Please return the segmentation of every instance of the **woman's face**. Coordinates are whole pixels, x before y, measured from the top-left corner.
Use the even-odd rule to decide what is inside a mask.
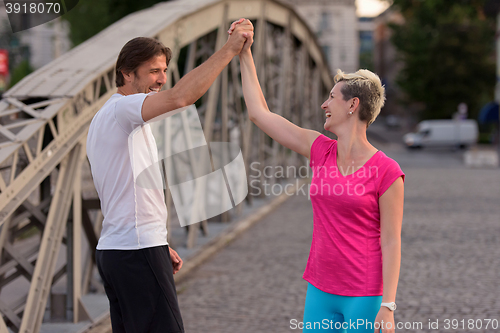
[[[324,126],[325,130],[333,132],[334,128],[348,119],[348,115],[350,103],[350,101],[345,101],[342,93],[341,89],[344,84],[345,83],[341,81],[335,85],[331,91],[328,99],[322,104],[321,108],[324,110],[326,119]]]

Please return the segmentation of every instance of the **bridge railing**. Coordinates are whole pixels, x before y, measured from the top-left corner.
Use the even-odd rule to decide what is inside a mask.
[[[271,110],[306,128],[321,128],[324,118],[320,106],[333,83],[323,56],[313,34],[291,7],[273,0],[179,0],[159,4],[149,9],[129,15],[89,40],[27,77],[6,93],[0,104],[0,292],[0,331],[7,326],[14,332],[39,332],[43,320],[50,320],[47,310],[48,299],[55,285],[64,283],[66,291],[66,319],[76,322],[90,317],[81,299],[82,295],[99,288],[99,282],[95,277],[93,254],[103,218],[95,192],[88,189],[89,174],[85,153],[86,134],[92,117],[115,91],[114,66],[119,50],[129,40],[137,36],[155,37],[173,50],[174,56],[169,66],[166,89],[172,86],[186,73],[201,63],[223,45],[227,39],[226,31],[233,20],[243,17],[251,19],[255,26],[255,41],[253,48],[258,74]],[[253,167],[303,165],[305,161],[272,140],[248,120],[242,94],[238,60],[236,56],[197,105],[206,141],[238,141],[248,171],[251,162],[259,162]],[[166,205],[171,208],[171,195],[166,191]],[[189,242],[194,242],[195,228],[191,228]]]

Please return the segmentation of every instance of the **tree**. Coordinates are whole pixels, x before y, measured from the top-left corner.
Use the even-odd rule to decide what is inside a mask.
[[[440,118],[449,118],[457,109],[459,103],[464,102],[468,105],[470,117],[476,117],[481,106],[493,98],[495,79],[495,60],[494,56],[495,28],[495,20],[485,17],[483,10],[486,0],[393,0],[393,6],[402,13],[406,23],[399,25],[391,25],[393,32],[392,42],[396,48],[403,67],[398,76],[396,82],[406,94],[408,102],[423,105],[421,117],[425,119]]]
[[[78,45],[99,32],[111,24],[108,10],[109,0],[80,0],[78,4],[71,10],[62,16],[70,25],[70,39],[73,45],[74,46]]]
[[[129,14],[150,7],[155,4],[161,2],[161,0],[143,0],[139,1],[135,0],[80,0],[76,7],[62,17],[70,23],[70,38],[74,46],[78,45],[101,31],[113,23],[119,20]]]
[[[31,66],[28,60],[23,60],[14,68],[11,74],[10,82],[9,84],[9,88],[13,87],[14,85],[20,81],[26,76],[33,72],[33,68]]]

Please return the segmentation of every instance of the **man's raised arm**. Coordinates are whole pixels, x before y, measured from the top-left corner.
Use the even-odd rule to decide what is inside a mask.
[[[233,57],[239,54],[247,38],[253,35],[253,26],[249,20],[240,19],[239,24],[234,28],[234,32],[229,36],[228,40],[223,47],[202,64],[188,73],[172,88],[147,97],[144,101],[142,108],[142,117],[145,122],[167,112],[195,103],[209,88],[224,68],[231,61]]]

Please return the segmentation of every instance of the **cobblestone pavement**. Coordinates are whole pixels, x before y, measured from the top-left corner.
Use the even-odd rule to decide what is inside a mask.
[[[444,169],[416,169],[407,171],[408,176],[406,186],[405,213],[403,229],[402,267],[398,295],[400,306],[396,320],[403,322],[423,322],[424,332],[500,332],[500,305],[498,279],[500,275],[500,170]],[[429,318],[433,322],[439,321],[439,330],[428,329]],[[458,324],[457,328],[453,329],[453,324]],[[484,329],[489,321],[489,328]]]
[[[395,316],[396,322],[416,328],[397,330],[408,332],[500,332],[500,303],[498,281],[500,270],[500,170],[473,170],[462,168],[407,168],[403,169],[407,173],[401,273],[397,299],[398,307]],[[307,196],[294,196],[203,265],[178,287],[179,300],[187,332],[245,333],[268,332],[300,332],[290,328],[290,319],[301,321],[307,283],[301,277],[307,260],[312,232],[312,210]],[[469,318],[475,321],[470,327]],[[429,329],[429,321],[435,324]],[[481,323],[482,329],[476,329]]]

